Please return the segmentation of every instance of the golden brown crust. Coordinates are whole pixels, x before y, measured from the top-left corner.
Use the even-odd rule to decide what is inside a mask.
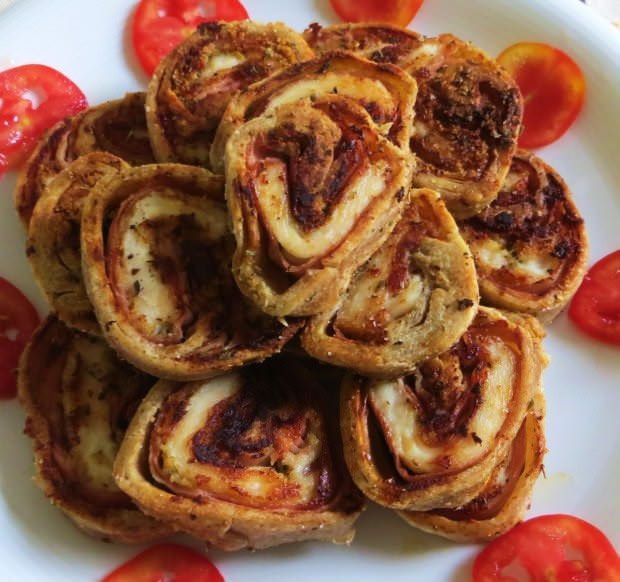
[[[355,482],[369,498],[384,506],[415,511],[460,507],[478,495],[484,488],[493,470],[505,456],[521,425],[546,361],[539,340],[534,338],[528,328],[506,318],[499,311],[481,307],[474,322],[460,341],[447,352],[422,364],[414,374],[397,381],[371,381],[358,376],[350,376],[345,380],[341,397],[341,426],[346,461]]]
[[[210,147],[221,117],[228,103],[235,93],[289,65],[311,58],[314,54],[300,35],[281,23],[259,24],[248,21],[234,22],[214,22],[201,25],[198,30],[168,55],[159,66],[149,85],[147,100],[147,119],[154,152],[160,162],[180,162],[208,167]]]
[[[301,336],[304,349],[315,358],[351,369],[361,374],[377,377],[393,377],[412,372],[418,363],[445,351],[459,339],[473,320],[478,307],[478,292],[474,263],[453,219],[436,193],[430,190],[414,190],[400,220],[388,239],[366,264],[360,268],[336,307],[331,310],[310,318]]]
[[[73,161],[83,155],[96,151],[104,151],[120,157],[129,164],[138,165],[153,162],[153,157],[148,139],[144,109],[145,93],[129,93],[124,98],[106,102],[60,122],[46,133],[30,157],[19,177],[14,196],[14,203],[23,224],[27,227],[36,204],[46,185]]]
[[[377,101],[377,110],[388,112],[391,118],[409,125],[401,115],[402,93],[391,93],[386,87],[415,90],[415,85],[394,74],[393,68],[385,69],[343,53],[292,67],[252,87],[229,105],[226,119],[246,119],[244,112],[251,111],[250,120],[242,124],[228,141],[226,151],[226,192],[237,246],[233,260],[233,271],[240,289],[265,312],[276,316],[316,314],[332,305],[356,268],[365,262],[386,239],[399,217],[406,200],[411,168],[409,155],[391,143],[364,109],[345,94],[349,86],[355,93],[359,83],[371,83],[385,101],[383,109]],[[402,126],[395,121],[391,127]]]
[[[347,52],[334,52],[289,67],[254,85],[234,98],[227,107],[217,131],[211,151],[211,165],[215,171],[223,172],[226,146],[229,139],[240,126],[259,117],[265,117],[279,107],[293,104],[302,100],[323,98],[327,95],[336,95],[353,101],[365,109],[381,134],[399,148],[408,150],[407,145],[412,133],[413,108],[417,92],[416,82],[406,73],[393,65],[373,63]]]
[[[314,539],[343,543],[349,543],[354,535],[353,525],[363,508],[363,499],[344,471],[337,428],[332,422],[335,412],[325,400],[326,395],[310,368],[296,360],[280,358],[200,383],[180,385],[162,381],[153,388],[136,413],[115,463],[115,476],[118,484],[143,510],[220,549],[262,548],[284,543]]]
[[[440,192],[451,212],[458,218],[472,216],[484,208],[495,198],[509,167],[520,132],[522,115],[522,98],[514,81],[489,56],[474,46],[448,34],[427,38],[414,32],[387,25],[364,24],[337,24],[326,28],[313,24],[305,33],[306,39],[318,54],[335,50],[349,50],[376,62],[398,65],[413,76],[418,84],[418,94],[415,104],[415,119],[411,147],[418,160],[414,181],[415,186],[432,188]]]
[[[129,165],[119,158],[104,152],[95,152],[79,157],[47,183],[30,219],[27,254],[37,281],[52,308],[64,323],[81,331],[100,335],[100,330],[87,295],[82,276],[80,245],[80,226],[83,201],[98,180],[118,173]]]
[[[571,192],[561,176],[534,154],[520,150],[513,160],[511,168],[497,199],[482,213],[461,223],[460,228],[472,251],[476,262],[481,293],[485,302],[500,308],[537,315],[543,322],[550,322],[566,305],[580,284],[585,273],[588,251],[588,241],[584,223],[572,199]]]
[[[171,533],[170,527],[142,514],[115,485],[112,476],[112,462],[131,412],[153,381],[116,359],[113,353],[100,340],[72,331],[51,315],[40,327],[21,357],[18,380],[20,400],[27,414],[26,433],[33,439],[37,484],[51,501],[88,534],[105,540],[129,543],[144,543]]]
[[[125,170],[115,176],[99,182],[85,203],[81,228],[82,264],[86,288],[105,338],[122,356],[138,368],[159,377],[184,380],[209,377],[253,361],[261,360],[279,351],[301,326],[301,322],[277,321],[258,312],[244,301],[229,272],[233,242],[230,234],[221,178],[201,168],[172,164],[155,164]]]
[[[463,507],[449,510],[437,510],[425,512],[399,512],[400,516],[413,527],[456,541],[488,541],[506,532],[522,520],[528,508],[533,488],[542,470],[544,455],[546,451],[544,429],[545,403],[543,393],[539,392],[532,401],[531,411],[528,413],[507,457],[498,464],[482,492],[475,498]]]

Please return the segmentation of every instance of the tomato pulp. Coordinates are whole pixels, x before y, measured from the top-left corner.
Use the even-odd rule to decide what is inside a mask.
[[[40,321],[37,311],[23,293],[8,281],[0,276],[0,398],[4,399],[14,397],[16,393],[16,371],[20,355]]]
[[[620,345],[620,249],[598,261],[588,272],[573,299],[569,308],[569,317],[582,331],[594,338],[610,344]]]
[[[154,546],[142,552],[103,578],[102,582],[224,582],[224,579],[215,566],[203,555],[187,547],[176,544],[168,543]]]
[[[330,0],[332,7],[341,19],[347,22],[381,22],[401,26],[407,26],[415,16],[422,4],[424,0]]]
[[[542,516],[525,521],[490,543],[477,557],[473,566],[473,582],[507,582],[517,579],[505,571],[512,568],[527,572],[532,582],[617,582],[620,578],[620,558],[610,542],[602,532],[589,523],[574,516],[557,514]]]
[[[74,83],[61,73],[47,66],[36,64],[30,64],[17,67],[0,72],[0,175],[9,169],[17,167],[25,158],[45,131],[63,118],[76,114],[88,105],[86,98],[82,92]]]
[[[525,148],[538,148],[549,144],[560,138],[574,122],[583,106],[585,95],[585,79],[578,65],[563,51],[542,43],[516,43],[502,52],[497,60],[509,73],[514,78],[524,97],[523,131],[519,139],[519,145]]]

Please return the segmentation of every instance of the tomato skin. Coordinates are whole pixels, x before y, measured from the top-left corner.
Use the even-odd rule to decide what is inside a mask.
[[[498,61],[516,81],[524,97],[524,129],[519,141],[520,146],[529,149],[543,147],[557,140],[567,131],[577,118],[584,104],[586,83],[582,71],[572,58],[562,51],[549,45],[541,43],[518,43],[506,49],[499,55]]]
[[[6,399],[14,397],[16,393],[16,371],[20,355],[40,321],[37,311],[25,295],[7,280],[0,276],[0,399]]]
[[[138,5],[132,21],[132,44],[140,64],[148,76],[152,75],[160,61],[183,40],[193,32],[196,27],[203,22],[243,20],[248,18],[248,13],[238,0],[141,0]]]
[[[620,249],[601,259],[593,265],[584,278],[582,284],[574,296],[568,311],[569,317],[583,332],[600,341],[615,345],[620,345]]]
[[[380,22],[406,27],[417,13],[424,0],[330,0],[333,9],[342,20],[348,22]]]
[[[74,115],[88,106],[86,98],[80,89],[74,83],[61,73],[50,67],[37,64],[27,64],[0,72],[0,177],[6,170],[14,168],[26,158],[44,132],[63,118]],[[29,93],[37,96],[39,103],[35,104],[31,101]]]
[[[474,582],[511,582],[516,579],[503,574],[503,569],[515,563],[528,573],[532,582],[545,582],[553,580],[557,582],[618,582],[620,578],[620,558],[611,543],[601,531],[591,524],[574,516],[557,514],[537,517],[523,522],[485,547],[475,560],[472,573]],[[582,554],[578,559],[574,558],[575,553]]]
[[[224,578],[213,564],[203,555],[185,546],[171,543],[166,543],[153,546],[138,554],[103,578],[101,582],[224,582]]]

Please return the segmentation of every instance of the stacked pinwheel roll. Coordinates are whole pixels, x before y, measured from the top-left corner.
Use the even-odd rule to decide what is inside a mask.
[[[515,525],[524,514],[545,453],[542,327],[566,304],[583,276],[587,247],[584,224],[560,175],[531,153],[517,150],[523,102],[514,82],[482,51],[448,34],[431,39],[406,30],[376,25],[311,26],[302,36],[281,24],[235,22],[204,24],[161,63],[145,95],[135,94],[91,109],[52,128],[34,153],[16,189],[16,207],[28,233],[27,257],[53,312],[34,336],[20,363],[19,386],[34,447],[38,482],[48,497],[86,531],[106,539],[137,543],[180,530],[221,549],[261,548],[301,540],[351,541],[366,498],[398,512],[410,525],[457,540],[488,539]]]

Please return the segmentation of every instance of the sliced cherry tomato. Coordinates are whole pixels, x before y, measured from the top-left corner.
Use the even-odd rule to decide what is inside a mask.
[[[585,95],[585,79],[578,65],[563,51],[543,43],[524,43],[515,44],[502,52],[498,58],[499,62],[516,81],[524,97],[524,129],[518,144],[525,148],[538,148],[549,144],[560,138],[574,122],[583,106]]]
[[[331,5],[340,18],[347,22],[379,22],[402,26],[407,26],[415,16],[422,4],[424,0],[330,0]]]
[[[477,556],[473,566],[473,582],[510,582],[518,580],[509,571],[528,572],[531,582],[618,582],[620,578],[620,558],[611,543],[601,531],[589,523],[574,516],[557,514],[538,517],[525,521],[492,542]]]
[[[598,261],[588,272],[573,299],[569,309],[569,317],[582,331],[595,338],[604,342],[620,345],[620,249]]]
[[[14,397],[16,393],[16,371],[20,355],[40,321],[37,311],[21,291],[5,279],[0,277],[0,398],[4,399]]]
[[[238,0],[140,0],[134,16],[132,30],[132,40],[134,49],[140,63],[146,73],[152,75],[160,61],[165,56],[185,38],[192,33],[198,24],[211,21],[224,21],[243,20],[248,18],[248,13]]]
[[[61,73],[45,65],[31,64],[20,66],[0,72],[0,175],[8,169],[16,167],[28,154],[44,131],[62,119],[75,114],[87,106],[87,100],[82,92],[74,83]]]
[[[187,547],[171,543],[156,545],[140,553],[119,567],[103,578],[102,582],[224,582],[224,578],[213,564],[203,555]]]

